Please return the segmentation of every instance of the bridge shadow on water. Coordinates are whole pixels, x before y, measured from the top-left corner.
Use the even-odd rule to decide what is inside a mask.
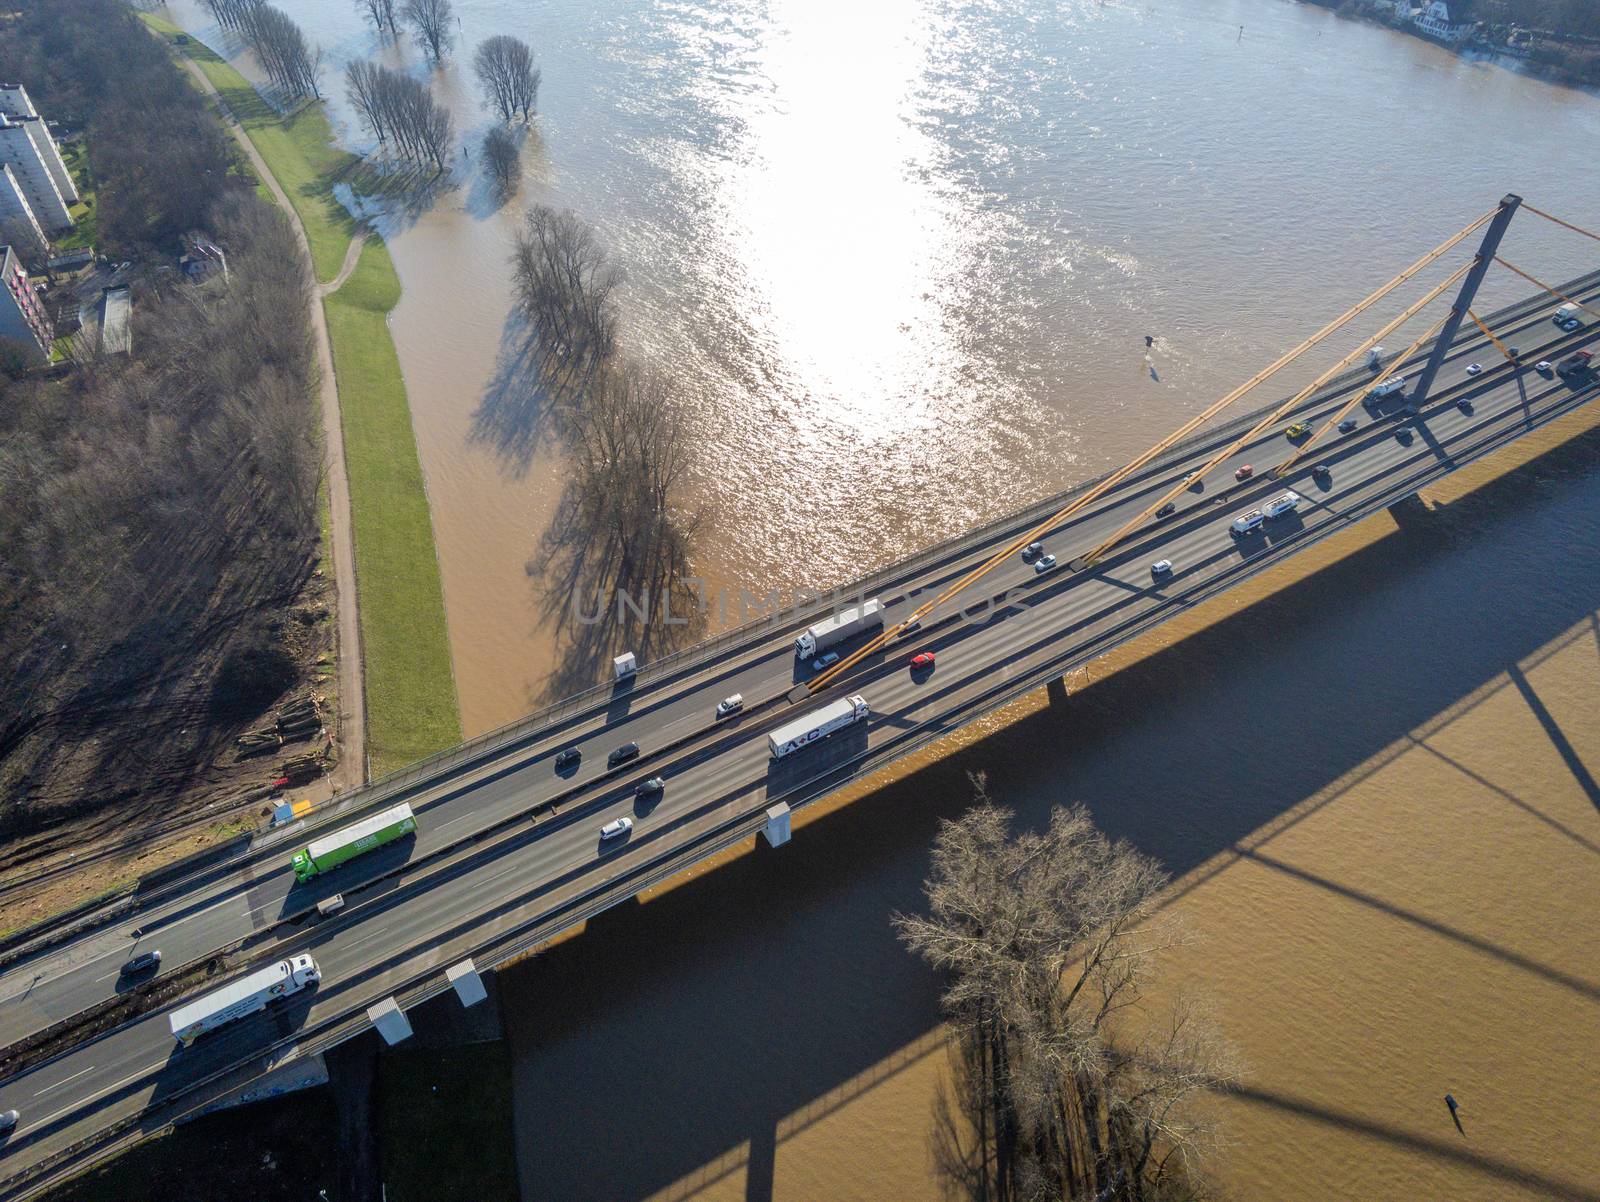
[[[1592,515],[1600,511],[1600,431],[1578,437],[1401,531],[904,779],[798,829],[789,847],[747,855],[643,905],[618,907],[575,938],[504,974],[502,1003],[515,1055],[516,1137],[526,1196],[610,1199],[683,1194],[724,1174],[743,1174],[747,1199],[771,1198],[782,1137],[798,1112],[814,1109],[913,1049],[928,1049],[939,1020],[940,979],[901,948],[889,924],[894,911],[918,909],[936,826],[967,807],[970,771],[987,771],[993,792],[1028,825],[1042,825],[1052,804],[1082,801],[1103,829],[1159,858],[1175,876],[1194,869],[1400,742],[1489,682],[1508,673],[1581,786],[1600,809],[1600,791],[1518,663],[1594,616],[1600,594]],[[1591,997],[1595,986],[1436,921],[1388,907],[1391,914]],[[1307,882],[1367,905],[1388,905],[1321,878]],[[1374,1127],[1370,1136],[1406,1147],[1407,1133]],[[1486,1162],[1486,1173],[1521,1171]],[[1592,853],[1594,843],[1561,828]]]

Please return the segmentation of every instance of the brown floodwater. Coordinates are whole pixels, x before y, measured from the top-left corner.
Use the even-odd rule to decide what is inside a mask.
[[[934,1094],[945,1068],[936,976],[897,945],[889,917],[918,906],[936,824],[965,808],[968,772],[981,770],[1023,824],[1042,825],[1052,804],[1082,801],[1105,830],[1160,858],[1176,878],[1166,903],[1184,917],[1194,941],[1168,956],[1150,1010],[1180,991],[1207,1003],[1242,1063],[1237,1094],[1214,1104],[1225,1142],[1208,1163],[1235,1198],[1446,1198],[1491,1200],[1600,1197],[1600,1147],[1592,1137],[1593,1054],[1600,1028],[1600,722],[1599,430],[1462,499],[1454,483],[1425,529],[1400,532],[1381,517],[1158,632],[1076,680],[1067,703],[1052,708],[1039,693],[944,745],[896,779],[809,814],[783,850],[754,849],[621,910],[503,975],[503,1002],[514,1050],[518,1154],[525,1198],[937,1198],[927,1147]],[[1460,1102],[1464,1136],[1452,1127],[1444,1093]]]
[[[457,0],[461,44],[433,82],[474,152],[420,212],[393,205],[382,218],[406,292],[392,319],[433,511],[463,727],[471,734],[518,717],[540,695],[555,649],[526,572],[563,486],[561,464],[515,371],[507,258],[521,209],[540,201],[587,217],[628,276],[623,305],[628,352],[675,381],[698,448],[685,500],[707,511],[694,569],[716,587],[824,587],[1120,462],[1244,379],[1510,191],[1593,227],[1594,196],[1570,149],[1600,142],[1600,100],[1456,57],[1431,44],[1279,0],[1157,0],[1153,3],[781,0],[550,0]],[[544,71],[538,123],[524,151],[525,187],[509,205],[497,207],[474,159],[488,121],[469,68],[472,45],[500,31],[528,37]],[[365,146],[336,84],[345,61],[372,53],[425,75],[412,46],[378,47],[352,3],[281,2],[326,49],[334,122],[349,146]],[[1569,277],[1591,243],[1524,216],[1508,241],[1508,257],[1545,278]],[[175,0],[173,13],[215,43],[193,0]],[[1499,272],[1479,310],[1527,287]],[[1356,334],[1331,342],[1322,367],[1356,343]]]
[[[464,726],[475,732],[526,710],[552,665],[525,569],[562,488],[560,459],[510,378],[506,256],[521,206],[543,200],[589,216],[628,273],[625,341],[680,384],[700,448],[691,493],[709,512],[697,571],[732,586],[825,584],[1111,465],[1172,427],[1511,190],[1592,227],[1595,203],[1568,150],[1600,136],[1600,102],[1313,8],[1269,0],[1158,0],[1150,4],[808,3],[457,0],[466,45],[435,84],[474,139],[487,124],[462,65],[472,42],[495,31],[528,35],[546,74],[521,197],[499,209],[469,162],[427,211],[383,217],[406,292],[393,320],[433,510]],[[935,977],[897,946],[889,916],[917,905],[937,820],[960,813],[975,769],[1033,825],[1057,802],[1084,801],[1104,828],[1162,859],[1200,943],[1173,955],[1164,983],[1208,995],[1244,1066],[1240,1093],[1217,1104],[1229,1141],[1212,1162],[1238,1198],[1600,1198],[1600,1156],[1589,1111],[1600,1010],[1600,790],[1589,767],[1600,762],[1600,489],[1594,436],[1442,510],[1432,531],[1399,534],[1379,519],[1081,675],[1064,708],[1023,701],[858,803],[812,811],[782,852],[746,854],[621,911],[505,976],[505,1001],[516,1057],[518,1151],[527,1198],[933,1198],[938,1192],[925,1151],[933,1091],[944,1066]],[[373,49],[352,5],[279,0],[329,51],[332,70]],[[1507,256],[1553,278],[1593,265],[1585,245],[1520,217]],[[1464,1135],[1450,1124],[1443,1093],[1461,1101]]]

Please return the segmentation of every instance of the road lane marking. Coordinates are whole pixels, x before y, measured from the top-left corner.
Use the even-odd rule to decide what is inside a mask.
[[[36,1091],[37,1096],[41,1096],[53,1090],[61,1087],[94,1070],[92,1065],[52,1085],[43,1088]]]

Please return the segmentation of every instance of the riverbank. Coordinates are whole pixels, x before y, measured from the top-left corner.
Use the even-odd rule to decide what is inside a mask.
[[[336,573],[355,587],[339,589],[351,607],[348,638],[341,638],[341,695],[347,707],[363,707],[354,724],[364,737],[362,753],[352,757],[366,776],[380,776],[460,741],[461,732],[433,531],[403,379],[388,326],[388,315],[401,298],[398,278],[383,239],[361,230],[332,192],[361,162],[333,145],[333,133],[320,104],[305,105],[288,115],[279,115],[235,68],[176,24],[142,13],[146,24],[169,40],[199,71],[239,126],[300,223],[323,291],[322,310],[327,330],[325,385],[332,390],[328,412],[330,506],[333,547],[354,547]],[[350,276],[340,282],[354,238],[365,238]]]
[[[591,938],[569,938],[503,975],[502,992],[512,1046],[520,1176],[563,1198],[938,1197],[927,1144],[935,1092],[945,1072],[935,978],[904,953],[888,924],[893,912],[922,908],[921,883],[937,822],[966,808],[973,770],[1030,825],[1053,804],[1082,801],[1105,830],[1159,857],[1176,876],[1167,901],[1198,937],[1163,964],[1158,993],[1182,990],[1206,1000],[1244,1061],[1239,1089],[1216,1101],[1226,1143],[1207,1161],[1232,1197],[1592,1198],[1600,1154],[1586,1134],[1588,1033],[1600,1019],[1600,937],[1581,917],[1599,907],[1600,793],[1588,766],[1600,761],[1599,561],[1585,553],[1600,492],[1600,414],[1577,413],[1432,489],[1420,527],[1376,517],[1151,633],[1076,677],[1065,704],[1036,693],[908,765],[797,816],[794,843],[776,852],[747,848],[599,919]],[[627,1129],[641,1154],[627,1162],[564,1155],[583,1131]],[[1461,1102],[1464,1134],[1452,1127],[1444,1093]]]

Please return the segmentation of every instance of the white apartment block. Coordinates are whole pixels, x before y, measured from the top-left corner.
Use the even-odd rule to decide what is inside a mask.
[[[22,234],[12,232],[17,228],[33,234],[41,244],[46,244],[48,240],[29,203],[9,163],[0,164],[0,239],[8,235],[21,238]]]
[[[16,184],[25,199],[37,225],[50,233],[70,228],[74,225],[69,206],[78,201],[78,193],[56,143],[23,86],[19,84],[0,84],[0,163],[10,167]]]

